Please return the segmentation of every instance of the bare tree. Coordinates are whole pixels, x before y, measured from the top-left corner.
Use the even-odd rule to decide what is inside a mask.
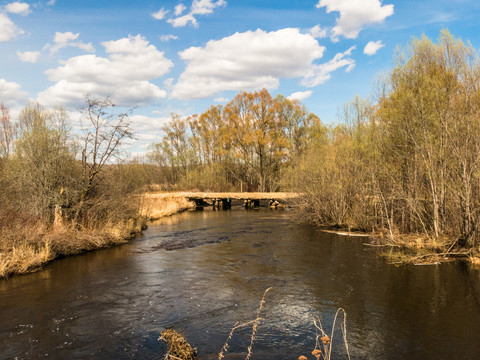
[[[83,203],[89,196],[95,186],[98,175],[103,170],[104,166],[113,160],[118,159],[121,153],[121,147],[125,140],[133,138],[128,116],[131,110],[125,112],[117,113],[113,110],[116,105],[108,98],[102,100],[86,95],[86,106],[82,110],[85,122],[83,125],[84,134],[82,138],[83,147],[82,152],[83,180],[83,187],[80,200],[80,208]]]
[[[3,103],[0,103],[0,157],[6,158],[9,156],[14,137],[14,127],[12,123],[9,111],[7,107],[5,107]]]

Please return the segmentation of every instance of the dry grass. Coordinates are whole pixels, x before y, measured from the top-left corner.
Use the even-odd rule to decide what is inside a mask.
[[[188,201],[187,197],[174,193],[162,193],[160,194],[145,194],[142,199],[142,203],[140,211],[141,216],[143,216],[151,220],[153,220],[172,215],[179,212],[186,210],[194,206],[194,204]]]
[[[89,227],[80,227],[66,221],[55,221],[54,225],[48,225],[40,219],[33,219],[26,217],[21,214],[5,211],[0,214],[0,278],[37,271],[44,265],[58,257],[78,254],[88,251],[124,243],[141,231],[146,218],[155,219],[170,215],[189,208],[193,205],[183,196],[166,194],[163,196],[143,197],[139,214],[126,220],[121,220],[123,216],[113,217]]]
[[[53,228],[49,228],[40,222],[23,225],[18,224],[8,227],[3,227],[0,232],[0,278],[20,274],[24,274],[40,270],[42,266],[59,257],[73,255],[96,249],[103,248],[118,244],[124,243],[141,229],[141,223],[132,219],[122,223],[114,224],[108,223],[98,229],[80,229],[72,225],[64,224]]]
[[[183,335],[176,331],[172,329],[167,329],[162,332],[159,340],[162,340],[168,343],[169,348],[167,353],[164,359],[167,360],[171,359],[190,360],[197,360],[197,352],[187,341]]]
[[[395,265],[412,264],[418,265],[435,264],[459,258],[468,258],[470,262],[475,261],[475,255],[479,252],[472,249],[456,248],[457,241],[453,241],[447,237],[436,239],[425,235],[413,234],[395,234],[393,238],[382,233],[373,234],[373,243],[363,245],[385,248],[380,254],[387,259],[388,262]]]

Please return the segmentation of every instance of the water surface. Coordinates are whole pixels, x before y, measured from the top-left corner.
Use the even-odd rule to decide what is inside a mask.
[[[166,352],[166,345],[157,339],[164,328],[179,329],[198,350],[200,359],[215,359],[234,323],[254,320],[264,289],[274,287],[267,295],[253,351],[253,359],[296,359],[302,354],[309,356],[315,345],[315,328],[312,320],[315,315],[320,317],[325,328],[330,330],[335,312],[340,306],[347,311],[347,338],[352,359],[480,359],[480,273],[463,263],[447,263],[439,265],[393,267],[375,255],[375,250],[363,245],[365,238],[344,237],[321,232],[313,227],[292,222],[288,211],[249,211],[234,209],[216,212],[209,210],[179,214],[151,225],[142,237],[125,245],[56,261],[42,272],[0,281],[0,359],[161,359]],[[250,340],[250,327],[234,334],[226,359],[243,359]],[[347,358],[338,333],[334,339],[334,359]]]

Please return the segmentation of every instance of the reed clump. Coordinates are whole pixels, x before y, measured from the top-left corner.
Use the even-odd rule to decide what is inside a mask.
[[[197,360],[197,353],[196,349],[191,346],[187,341],[183,335],[173,329],[165,329],[161,334],[159,340],[162,340],[168,343],[169,348],[167,353],[164,360],[172,359],[191,360]]]

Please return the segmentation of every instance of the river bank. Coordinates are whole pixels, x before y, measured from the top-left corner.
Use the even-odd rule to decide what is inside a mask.
[[[340,226],[316,225],[324,232],[343,236],[367,237],[371,240],[363,245],[383,249],[379,253],[389,264],[396,265],[404,265],[409,264],[420,265],[433,264],[458,260],[465,260],[476,266],[480,266],[480,249],[473,249],[459,248],[456,241],[445,237],[435,240],[434,238],[418,234],[391,234],[387,231],[376,231],[368,232],[364,231],[352,230],[347,226]]]
[[[6,278],[11,276],[25,274],[41,270],[47,264],[56,259],[84,253],[90,251],[113,246],[123,244],[134,238],[146,228],[147,221],[157,219],[183,211],[193,206],[182,195],[165,193],[160,196],[151,197],[147,194],[143,195],[139,205],[138,215],[125,221],[105,224],[88,229],[79,227],[70,222],[57,221],[53,224],[46,224],[39,221],[24,222],[20,221],[12,221],[12,226],[0,228],[0,278]]]

